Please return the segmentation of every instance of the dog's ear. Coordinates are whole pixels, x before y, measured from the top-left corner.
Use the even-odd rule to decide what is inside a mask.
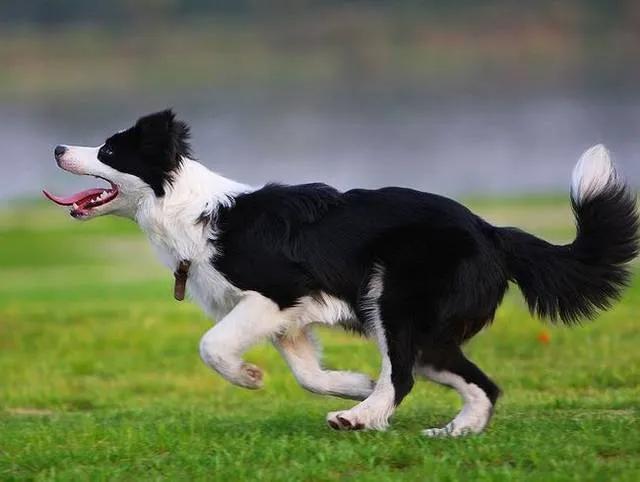
[[[140,151],[144,158],[155,164],[167,173],[179,167],[183,157],[192,157],[191,148],[189,142],[190,130],[187,124],[175,118],[174,112],[170,109],[154,113],[141,118],[137,122],[135,128],[138,134]]]

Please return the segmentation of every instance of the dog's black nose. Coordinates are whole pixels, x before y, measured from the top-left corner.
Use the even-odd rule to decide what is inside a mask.
[[[65,146],[59,145],[55,147],[54,151],[54,155],[57,161],[64,153],[65,153],[67,149]]]

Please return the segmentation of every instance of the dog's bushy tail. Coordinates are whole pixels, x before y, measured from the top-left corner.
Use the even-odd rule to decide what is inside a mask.
[[[638,230],[640,225],[634,192],[617,174],[608,152],[604,146],[598,145],[586,150],[573,170],[571,194],[572,206],[576,221],[577,233],[576,239],[569,245],[557,246],[515,228],[498,228],[498,235],[509,275],[518,285],[522,292],[531,312],[554,321],[560,320],[566,324],[574,324],[585,318],[592,318],[600,310],[606,309],[618,298],[629,280],[630,273],[627,264],[638,254],[639,246]]]

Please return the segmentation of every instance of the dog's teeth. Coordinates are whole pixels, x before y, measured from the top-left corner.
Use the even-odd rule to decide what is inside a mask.
[[[75,203],[73,203],[72,207],[75,211],[76,210],[78,209],[78,205]]]

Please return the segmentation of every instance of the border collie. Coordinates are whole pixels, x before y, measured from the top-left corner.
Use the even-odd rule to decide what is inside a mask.
[[[573,171],[571,201],[577,224],[577,238],[568,245],[554,245],[516,228],[492,226],[460,204],[442,196],[396,187],[341,192],[325,184],[284,185],[272,183],[256,188],[221,177],[193,159],[189,143],[189,127],[169,109],[140,118],[133,127],[115,134],[98,147],[56,146],[54,154],[58,165],[68,172],[105,179],[111,187],[92,189],[67,197],[44,194],[58,205],[70,206],[70,215],[81,221],[112,213],[136,221],[162,260],[176,276],[176,298],[182,299],[184,288],[217,323],[203,335],[199,347],[202,360],[231,383],[254,390],[262,385],[262,370],[242,360],[243,352],[260,341],[271,340],[289,365],[298,382],[309,391],[361,401],[351,409],[328,413],[326,420],[336,430],[385,429],[395,408],[412,389],[415,375],[457,389],[465,405],[448,425],[423,431],[428,437],[482,432],[489,420],[500,391],[496,384],[461,352],[461,345],[491,322],[511,280],[519,286],[532,314],[571,325],[610,307],[630,279],[627,264],[639,253],[638,218],[635,195],[619,176],[602,144],[585,151]],[[316,324],[339,325],[365,334],[376,341],[382,360],[377,382],[361,373],[323,369],[313,329]]]

